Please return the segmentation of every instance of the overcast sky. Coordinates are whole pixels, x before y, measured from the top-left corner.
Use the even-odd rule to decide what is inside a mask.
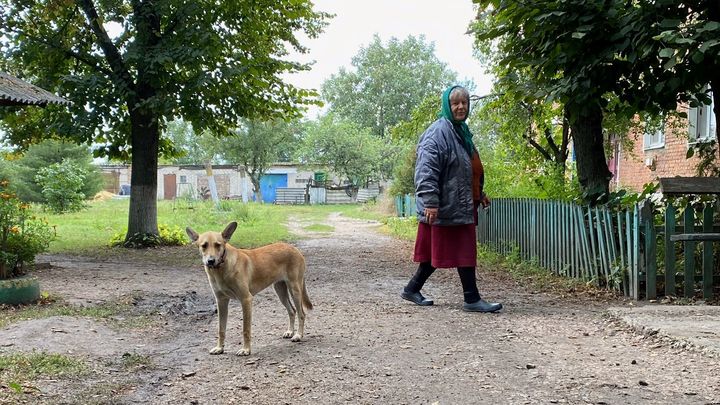
[[[351,69],[351,60],[358,52],[361,47],[366,47],[372,40],[376,32],[385,44],[392,36],[403,40],[409,35],[424,35],[428,42],[434,42],[436,56],[452,70],[458,73],[459,79],[468,78],[473,80],[476,86],[475,94],[482,95],[488,93],[491,87],[491,80],[477,60],[473,58],[472,37],[465,34],[469,23],[475,16],[472,0],[314,0],[315,10],[328,12],[336,15],[318,39],[302,41],[310,50],[309,54],[301,56],[297,59],[304,62],[315,60],[316,62],[311,71],[299,73],[288,78],[291,83],[304,88],[314,88],[319,90],[323,82],[343,66]]]

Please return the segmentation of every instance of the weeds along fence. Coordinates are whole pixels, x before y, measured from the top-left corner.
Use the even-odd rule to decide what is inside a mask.
[[[494,199],[491,207],[480,211],[477,232],[478,242],[503,255],[517,254],[521,259],[534,263],[559,275],[592,282],[599,286],[617,290],[634,299],[655,299],[658,294],[689,297],[700,295],[710,299],[719,289],[717,262],[718,249],[713,250],[713,242],[694,235],[698,232],[713,232],[714,204],[707,204],[699,211],[693,208],[680,210],[672,208],[660,213],[647,201],[623,210],[612,210],[606,207],[589,207],[566,202],[530,199]],[[682,225],[678,224],[677,215],[684,215]],[[682,235],[692,234],[687,241]]]

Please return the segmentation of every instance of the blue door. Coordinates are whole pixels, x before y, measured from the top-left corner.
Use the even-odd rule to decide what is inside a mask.
[[[270,203],[274,203],[276,199],[276,189],[279,187],[287,187],[287,174],[266,174],[261,177],[260,182],[260,187],[263,199],[263,202]]]

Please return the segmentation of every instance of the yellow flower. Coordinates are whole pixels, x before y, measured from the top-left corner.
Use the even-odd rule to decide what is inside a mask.
[[[20,231],[19,227],[18,226],[14,226],[10,228],[10,232],[14,234],[18,234]]]
[[[3,180],[1,181],[0,182],[0,187],[7,187],[9,185],[9,181],[7,180]]]

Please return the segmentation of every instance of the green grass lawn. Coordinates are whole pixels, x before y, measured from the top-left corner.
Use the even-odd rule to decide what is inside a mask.
[[[251,203],[243,203],[239,201],[222,201],[221,210],[216,209],[212,202],[191,202],[183,200],[174,201],[158,201],[158,223],[184,230],[188,225],[199,233],[210,230],[221,231],[230,221],[238,221],[238,227],[232,239],[233,245],[244,248],[251,248],[278,241],[291,241],[296,237],[287,230],[287,219],[292,216],[313,223],[321,223],[330,213],[339,212],[348,217],[386,221],[387,216],[380,213],[373,204],[367,205],[346,204],[342,205],[278,205]],[[82,254],[108,248],[109,243],[114,235],[126,232],[127,227],[129,199],[91,202],[87,209],[79,212],[59,215],[38,211],[38,215],[45,217],[54,228],[56,236],[49,249],[51,253]]]

